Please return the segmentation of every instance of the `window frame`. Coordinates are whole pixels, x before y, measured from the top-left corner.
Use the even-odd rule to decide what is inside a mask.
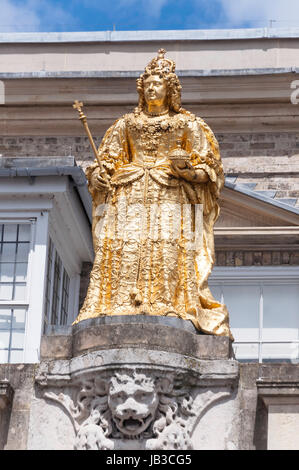
[[[44,295],[44,278],[46,255],[46,238],[48,230],[48,216],[47,212],[35,211],[0,211],[0,224],[10,223],[14,224],[31,223],[31,229],[30,247],[29,251],[25,299],[21,301],[6,300],[0,301],[1,306],[22,306],[27,309],[26,315],[25,326],[23,357],[22,363],[34,363],[39,362],[39,357],[41,330],[41,316],[35,313],[41,311]]]

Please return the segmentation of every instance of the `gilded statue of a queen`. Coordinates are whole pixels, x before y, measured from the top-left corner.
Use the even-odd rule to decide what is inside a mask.
[[[214,262],[214,245],[213,226],[219,214],[218,196],[224,182],[223,170],[217,142],[211,130],[204,121],[181,107],[181,86],[175,71],[175,62],[165,58],[165,51],[161,49],[137,80],[139,102],[133,113],[126,114],[115,122],[107,131],[98,150],[101,165],[96,162],[87,168],[87,176],[93,201],[93,237],[95,257],[86,298],[75,323],[95,317],[117,315],[150,315],[176,317],[192,321],[196,328],[203,333],[231,337],[227,308],[212,297],[207,281]]]

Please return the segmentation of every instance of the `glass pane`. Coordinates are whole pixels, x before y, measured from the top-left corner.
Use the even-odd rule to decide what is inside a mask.
[[[258,359],[258,353],[259,349],[258,344],[241,344],[233,343],[233,349],[237,360],[253,360],[257,361]]]
[[[6,285],[0,284],[0,300],[12,300],[13,290],[13,285],[11,284]]]
[[[54,249],[53,244],[51,238],[49,238],[48,256],[47,267],[46,289],[45,298],[45,305],[44,322],[44,326],[50,323],[50,309],[52,297],[52,275],[53,251]]]
[[[14,348],[23,349],[24,345],[24,331],[12,331],[12,338],[11,347]]]
[[[26,281],[27,273],[27,263],[16,263],[16,266],[15,281],[19,282]]]
[[[14,276],[14,263],[0,263],[0,282],[13,282]]]
[[[25,301],[26,299],[26,285],[24,284],[15,284],[14,295],[14,300],[21,301]]]
[[[15,328],[25,328],[25,318],[26,310],[24,309],[19,308],[15,308],[13,313],[13,317],[12,321],[13,321],[12,327]]]
[[[8,351],[2,350],[0,348],[0,363],[8,363]]]
[[[61,308],[60,295],[61,289],[62,263],[60,258],[57,252],[56,252],[54,268],[54,277],[53,288],[52,307],[51,324],[54,325],[58,324],[59,317],[59,313]]]
[[[19,351],[14,350],[10,351],[10,363],[23,363],[24,361],[24,353],[23,351]]]
[[[290,344],[282,343],[268,343],[262,345],[262,356],[263,360],[273,360],[277,361],[282,360],[288,360],[296,364],[299,364],[299,343],[288,343]]]
[[[25,331],[26,309],[17,307],[15,308],[0,308],[0,363],[3,362],[23,362],[23,352],[25,335]],[[8,354],[1,354],[1,349],[5,348],[8,349]],[[21,351],[12,351],[12,349],[18,349]],[[13,310],[13,317],[11,313]]]
[[[4,232],[3,241],[16,241],[17,239],[17,224],[5,224],[4,227]]]
[[[17,244],[11,243],[6,243],[2,244],[2,251],[0,254],[0,262],[13,262],[15,261],[16,245]]]
[[[8,348],[9,347],[10,331],[0,331],[0,349]]]
[[[299,286],[296,284],[290,284],[288,285],[265,285],[263,289],[264,301],[263,337],[263,341],[276,341],[299,340]]]
[[[69,277],[67,273],[64,268],[63,276],[62,295],[61,309],[60,324],[62,325],[66,325],[68,320],[68,312],[69,292]]]
[[[6,329],[10,329],[11,319],[11,309],[9,308],[1,308],[0,311],[0,330]]]
[[[30,241],[30,231],[31,227],[30,224],[20,224],[19,227],[19,233],[18,240],[21,241]]]
[[[18,243],[17,250],[16,262],[26,262],[28,261],[29,247],[30,249],[29,243]]]
[[[257,341],[259,338],[259,313],[260,293],[260,289],[259,285],[223,285],[224,302],[228,309],[230,317],[230,323],[233,335],[234,335],[235,341]]]

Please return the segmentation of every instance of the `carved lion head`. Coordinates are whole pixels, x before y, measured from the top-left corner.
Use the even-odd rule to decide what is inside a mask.
[[[108,394],[108,405],[111,412],[112,418],[118,430],[128,438],[135,438],[148,429],[155,417],[159,402],[159,396],[153,379],[142,374],[133,373],[133,376],[122,374],[116,374],[111,379]]]

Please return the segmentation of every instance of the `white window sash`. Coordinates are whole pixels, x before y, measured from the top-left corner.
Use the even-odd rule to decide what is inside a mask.
[[[37,243],[42,244],[43,242],[40,235],[37,235],[37,226],[39,231],[44,225],[47,230],[47,222],[48,220],[47,213],[22,213],[0,213],[0,224],[31,224],[30,239],[30,245],[27,263],[27,274],[25,296],[23,300],[1,300],[0,305],[13,308],[18,307],[24,307],[26,310],[25,331],[24,338],[24,345],[22,362],[38,362],[39,358],[40,338],[40,332],[38,336],[34,333],[39,329],[40,319],[36,313],[41,311],[41,306],[40,299],[43,292],[43,276],[41,276],[42,262],[42,245],[37,246]],[[34,325],[34,332],[31,331],[32,325]]]

